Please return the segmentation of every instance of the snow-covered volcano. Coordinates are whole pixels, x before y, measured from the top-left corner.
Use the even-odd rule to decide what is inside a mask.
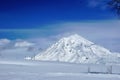
[[[97,45],[92,42],[87,40],[80,36],[76,34],[72,35],[68,37],[65,37],[59,40],[59,41],[54,44],[49,48],[45,51],[41,53],[40,53],[33,58],[33,59],[37,60],[48,61],[56,61],[65,62],[80,63],[102,63],[111,62],[109,63],[113,62],[116,63],[114,62],[119,62],[119,58],[118,55],[120,54],[113,54],[108,50],[102,47]]]

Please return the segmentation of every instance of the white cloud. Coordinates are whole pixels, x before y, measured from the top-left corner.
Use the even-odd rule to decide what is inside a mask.
[[[54,25],[54,24],[52,25],[44,26],[44,28],[40,29],[42,28],[37,29],[19,30],[0,30],[0,32],[3,31],[3,32],[8,31],[8,32],[12,31],[16,33],[14,34],[21,34],[23,36],[29,36],[29,40],[35,41],[35,42],[39,43],[39,46],[46,48],[57,41],[58,40],[64,36],[66,36],[77,33],[78,34],[84,37],[89,40],[94,42],[100,45],[112,50],[113,51],[119,51],[120,53],[120,41],[119,43],[120,39],[120,22],[119,20],[115,20],[109,21],[111,20],[108,20],[104,21],[93,21],[77,22],[69,22],[59,23]]]
[[[53,33],[47,37],[44,38],[47,38],[46,42],[48,41],[53,43],[54,42],[63,37],[64,36],[66,36],[77,33],[78,34],[84,37],[89,40],[94,42],[100,45],[112,50],[113,51],[118,51],[120,52],[119,48],[120,46],[119,39],[120,41],[120,30],[119,32],[120,28],[120,21],[118,20],[115,20],[111,21],[99,21],[95,22],[97,21],[89,22],[90,21],[86,22],[72,22],[64,23],[56,24],[51,26],[51,29],[47,30],[50,32],[48,33]],[[112,46],[113,45],[115,46]]]

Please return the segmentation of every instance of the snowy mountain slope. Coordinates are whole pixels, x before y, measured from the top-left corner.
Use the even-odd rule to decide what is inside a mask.
[[[37,60],[48,61],[56,61],[65,62],[80,63],[102,63],[111,62],[109,63],[113,62],[111,63],[119,62],[117,55],[112,54],[110,51],[102,47],[97,45],[92,42],[87,40],[80,36],[76,34],[75,35],[71,35],[71,36],[60,39],[57,43],[54,44],[44,52],[42,53],[40,53],[33,58],[33,59]]]

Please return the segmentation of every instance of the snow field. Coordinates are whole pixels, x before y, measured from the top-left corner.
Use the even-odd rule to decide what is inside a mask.
[[[101,65],[94,65],[94,66],[90,64],[74,64],[66,63],[50,62],[40,62],[34,61],[22,62],[11,62],[7,61],[9,62],[0,62],[0,80],[120,80],[120,75],[118,74],[108,74],[98,73],[101,72],[105,72],[103,71],[107,69],[104,67],[106,66],[102,67],[103,65],[99,66]],[[90,71],[94,72],[92,73],[88,73],[89,65],[91,69]],[[112,69],[119,69],[120,69],[120,66],[117,65],[117,68],[116,67]],[[114,71],[114,73],[117,73],[115,72],[118,70]]]

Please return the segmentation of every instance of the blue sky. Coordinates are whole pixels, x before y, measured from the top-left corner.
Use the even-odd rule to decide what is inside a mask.
[[[116,18],[113,12],[109,10],[107,6],[105,1],[109,1],[107,0],[0,0],[0,28],[10,29],[14,29],[14,28],[18,29],[29,28],[40,28],[45,25],[48,24],[53,24],[61,22],[76,21],[96,20],[101,20],[114,19]]]
[[[51,44],[59,39],[64,36],[69,35],[76,33],[94,42],[111,50],[120,52],[120,42],[119,29],[120,23],[114,11],[111,11],[106,4],[107,1],[110,1],[108,0],[0,0],[0,38],[16,39],[20,38],[21,39],[25,39],[38,42],[40,43],[43,48],[43,46],[45,47]]]

